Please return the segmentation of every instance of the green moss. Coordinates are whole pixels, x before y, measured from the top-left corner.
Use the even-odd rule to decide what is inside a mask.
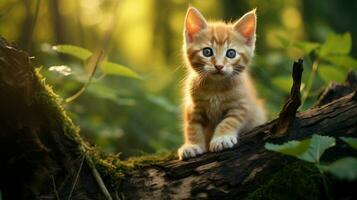
[[[260,199],[269,200],[298,200],[305,199],[309,200],[316,199],[320,199],[319,182],[319,173],[316,168],[312,165],[308,163],[296,162],[285,167],[281,170],[272,176],[272,178],[266,183],[261,186],[256,190],[248,195],[246,199],[253,200],[262,200]]]
[[[154,164],[158,164],[171,160],[178,159],[177,154],[176,152],[164,152],[162,153],[161,153],[149,155],[134,157],[129,158],[128,160],[122,161],[122,163],[125,167],[127,170],[131,170],[137,168],[143,167]]]
[[[79,135],[79,127],[75,126],[71,119],[69,118],[61,104],[63,101],[53,90],[51,86],[45,83],[45,79],[43,77],[40,73],[40,69],[35,69],[35,75],[37,76],[38,84],[35,86],[39,87],[34,89],[36,92],[32,103],[36,104],[41,105],[41,108],[46,108],[45,112],[50,114],[48,115],[53,117],[50,122],[51,123],[61,124],[62,122],[62,127],[64,132],[70,139],[75,140],[78,144],[82,144],[83,142],[82,138]]]
[[[132,157],[127,160],[122,160],[116,155],[106,153],[95,147],[91,147],[93,148],[88,149],[88,153],[93,160],[97,168],[105,180],[110,181],[113,187],[119,187],[121,181],[125,179],[125,174],[135,169],[145,167],[154,164],[159,164],[169,160],[177,159],[177,155],[176,152],[168,152],[156,154],[134,157]]]

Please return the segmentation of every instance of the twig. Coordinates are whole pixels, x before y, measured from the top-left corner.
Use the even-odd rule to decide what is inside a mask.
[[[86,156],[86,162],[87,164],[90,168],[92,172],[93,176],[97,183],[100,189],[104,195],[107,200],[111,200],[113,199],[110,194],[104,183],[104,182],[101,177],[99,173],[95,167],[91,158],[87,155]]]
[[[296,62],[295,60],[293,67],[293,74],[292,72],[293,83],[289,97],[279,114],[279,118],[277,119],[277,123],[272,127],[271,132],[272,133],[276,136],[282,136],[287,130],[295,118],[297,110],[301,104],[301,96],[300,91],[301,81],[303,69],[303,61],[304,60],[300,59]]]
[[[73,184],[72,188],[68,197],[68,200],[70,200],[72,196],[73,193],[78,181],[81,170],[85,159],[85,153],[82,157],[82,158],[78,171],[76,175],[75,180]]]
[[[56,200],[60,200],[59,195],[56,188],[56,184],[54,178],[54,177],[55,176],[51,175],[52,182],[55,195],[56,195]]]
[[[93,78],[96,71],[99,66],[101,61],[103,57],[103,52],[108,50],[108,47],[112,38],[112,35],[115,29],[117,24],[115,20],[118,12],[117,11],[119,3],[119,0],[115,1],[114,0],[113,11],[112,9],[112,14],[109,25],[106,30],[104,34],[103,38],[97,49],[101,49],[100,53],[97,59],[96,58],[96,63],[90,76],[88,80],[82,87],[82,88],[73,95],[65,99],[63,103],[68,103],[74,100],[80,96],[87,88],[91,82],[92,78]]]
[[[95,64],[91,73],[89,77],[87,82],[83,85],[81,89],[71,96],[65,99],[63,103],[67,103],[71,102],[76,99],[86,90],[94,76],[96,71],[100,64],[102,60],[104,53],[103,51],[100,51],[98,56],[96,60],[95,59]]]

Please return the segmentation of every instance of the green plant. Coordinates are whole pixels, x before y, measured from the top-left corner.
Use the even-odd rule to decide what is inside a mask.
[[[102,71],[104,75],[111,75],[122,76],[132,78],[141,79],[141,76],[129,68],[125,66],[115,63],[108,61],[102,61],[99,67]],[[94,54],[90,51],[87,49],[80,47],[72,45],[57,45],[52,48],[57,52],[73,56],[83,61],[83,62],[87,62]]]
[[[103,52],[99,52],[98,54],[94,54],[87,49],[80,47],[72,45],[57,45],[52,48],[57,52],[69,55],[77,58],[81,60],[88,68],[92,70],[88,79],[80,90],[70,97],[64,100],[66,103],[70,102],[79,97],[87,88],[91,82],[96,72],[97,68],[100,68],[102,73],[102,78],[107,75],[123,76],[128,78],[141,79],[139,75],[127,67],[119,64],[104,60],[103,59]],[[70,75],[71,69],[67,66],[65,66],[54,66],[49,69],[55,71],[56,71],[64,75]]]
[[[60,45],[53,47],[57,53],[69,55],[71,59],[66,60],[64,65],[50,67],[48,71],[55,71],[56,73],[49,72],[46,77],[53,84],[62,97],[66,97],[63,103],[72,102],[66,106],[72,118],[81,126],[82,132],[89,140],[93,141],[107,152],[117,153],[122,151],[121,158],[125,158],[133,155],[137,156],[151,152],[161,152],[175,149],[180,144],[181,138],[179,123],[179,109],[176,102],[166,96],[161,92],[151,92],[146,89],[147,82],[137,80],[142,80],[141,76],[136,73],[129,68],[106,60],[102,53],[95,52],[91,52],[87,49],[71,45]],[[94,68],[93,63],[99,63]],[[165,92],[170,94],[172,90]],[[63,76],[58,76],[59,72]],[[149,77],[146,72],[145,77]]]
[[[340,179],[349,181],[357,179],[357,158],[353,157],[347,157],[341,158],[331,163],[323,163],[320,159],[326,150],[336,145],[336,141],[334,137],[324,136],[314,134],[311,139],[306,139],[302,141],[297,141],[295,140],[287,142],[283,144],[278,144],[266,143],[264,147],[268,150],[281,153],[287,155],[292,156],[299,159],[313,164],[317,168],[321,175],[322,180],[324,184],[325,189],[328,195],[328,189],[324,173],[329,173]],[[350,145],[353,149],[357,149],[357,138],[344,137],[340,137],[340,139]]]
[[[306,102],[307,98],[313,94],[317,94],[321,88],[332,81],[343,82],[346,72],[351,69],[357,69],[357,60],[349,55],[352,47],[352,39],[350,33],[339,34],[331,33],[326,38],[325,42],[321,43],[303,41],[301,42],[291,42],[287,39],[282,37],[278,37],[284,47],[296,49],[311,63],[311,69],[307,68],[309,76],[304,82],[301,89],[302,93],[302,105]],[[290,77],[284,76],[280,76],[273,79],[272,83],[278,88],[282,89],[284,91],[289,92],[290,87],[287,86],[291,85]]]

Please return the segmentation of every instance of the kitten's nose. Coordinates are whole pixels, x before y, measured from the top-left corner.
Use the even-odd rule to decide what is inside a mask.
[[[224,66],[222,65],[215,65],[214,67],[219,71],[223,69]]]

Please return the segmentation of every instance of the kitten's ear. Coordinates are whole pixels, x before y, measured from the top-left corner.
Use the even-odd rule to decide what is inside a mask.
[[[189,7],[187,11],[186,17],[185,20],[185,31],[186,41],[190,42],[195,34],[199,33],[202,30],[207,27],[207,23],[205,19],[202,15],[197,9],[193,7]]]
[[[235,30],[239,33],[245,38],[247,39],[247,44],[251,44],[255,39],[256,28],[257,20],[256,13],[256,9],[253,9],[253,10],[247,13],[240,18],[233,26]]]

